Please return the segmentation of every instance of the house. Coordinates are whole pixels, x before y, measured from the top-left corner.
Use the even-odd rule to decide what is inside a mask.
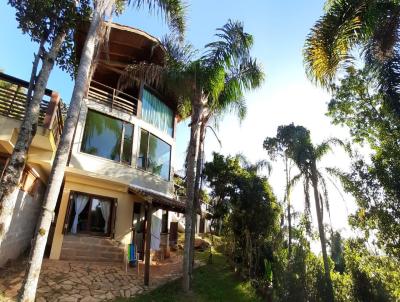
[[[125,247],[133,242],[141,259],[145,259],[147,273],[150,253],[162,258],[168,255],[170,245],[176,243],[176,233],[185,209],[185,201],[176,197],[173,178],[174,170],[171,163],[175,153],[176,127],[179,120],[176,101],[173,96],[164,95],[153,87],[137,82],[125,89],[119,89],[118,80],[125,67],[130,63],[144,61],[157,64],[164,64],[165,50],[158,39],[138,29],[113,23],[108,25],[110,29],[107,50],[102,49],[97,58],[97,66],[82,104],[71,150],[48,242],[49,259],[92,261],[123,262],[126,255]],[[33,194],[28,202],[38,208],[28,217],[13,220],[13,225],[17,226],[21,224],[20,220],[30,220],[29,231],[23,236],[25,244],[18,247],[20,251],[29,243],[38,213],[40,196],[37,192],[42,192],[47,179],[62,124],[58,94],[47,91],[50,100],[43,105],[42,124],[29,151],[27,173],[34,175],[38,188],[26,189],[25,182],[21,181],[21,192],[26,195]],[[12,150],[24,106],[21,95],[17,114],[9,113],[12,89],[4,99],[0,95],[1,116],[0,144],[3,163]],[[79,55],[86,37],[87,27],[81,26],[76,35],[76,48]],[[197,229],[203,233],[207,229],[204,219],[198,215]],[[3,259],[19,254],[10,252]]]
[[[57,92],[46,89],[44,98],[41,103],[40,108],[39,125],[28,152],[27,163],[20,181],[19,188],[16,192],[18,196],[11,223],[5,239],[0,248],[0,266],[4,265],[7,260],[17,257],[30,246],[37,220],[41,207],[41,202],[49,173],[63,125],[60,98]],[[26,93],[29,83],[0,72],[0,174],[2,174],[14,147],[22,119],[24,115],[26,102]]]

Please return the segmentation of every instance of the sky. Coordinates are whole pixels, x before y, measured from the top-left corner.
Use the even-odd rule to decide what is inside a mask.
[[[205,145],[206,159],[210,159],[213,151],[233,155],[241,152],[252,162],[267,158],[266,152],[262,147],[264,139],[269,136],[276,136],[277,126],[292,123],[305,126],[311,131],[313,142],[318,143],[330,137],[348,138],[348,130],[331,124],[329,118],[325,116],[330,96],[327,92],[311,83],[306,77],[303,64],[302,51],[305,39],[311,27],[323,12],[324,0],[253,0],[243,1],[221,0],[187,0],[187,40],[201,51],[204,45],[212,41],[217,28],[222,26],[229,19],[242,21],[247,32],[253,34],[255,42],[252,53],[262,65],[266,74],[266,79],[262,87],[245,95],[248,108],[246,119],[240,123],[235,116],[227,114],[219,121],[218,136],[222,142],[222,148],[212,134],[208,133]],[[17,27],[14,10],[3,1],[0,5],[0,47],[0,69],[14,76],[24,79],[29,79],[33,54],[37,49],[37,45],[31,42],[28,36],[22,34]],[[159,14],[150,14],[145,10],[137,10],[129,6],[124,14],[112,20],[119,23],[139,28],[159,38],[170,31],[162,18]],[[331,218],[333,228],[348,234],[347,215],[355,210],[354,200],[349,196],[343,193],[344,199],[331,184],[330,188]],[[64,101],[68,102],[72,92],[73,82],[67,74],[56,68],[52,74],[48,84],[49,88],[60,92]],[[173,165],[177,171],[182,169],[189,136],[188,122],[181,122],[177,129],[177,148]],[[275,163],[269,180],[279,200],[282,200],[285,181],[282,164]],[[337,167],[344,170],[348,169],[349,162],[343,151],[336,150],[321,163],[320,167]],[[304,197],[299,187],[293,193],[293,203],[296,210],[302,211]]]

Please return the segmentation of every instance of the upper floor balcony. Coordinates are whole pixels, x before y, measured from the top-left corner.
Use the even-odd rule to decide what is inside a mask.
[[[0,153],[5,154],[11,153],[15,144],[21,122],[25,116],[27,93],[29,83],[20,79],[11,76],[0,72]],[[59,141],[63,125],[61,102],[60,98],[57,92],[46,89],[44,98],[41,102],[39,116],[38,128],[32,142],[31,149],[37,148],[46,151],[54,152]]]

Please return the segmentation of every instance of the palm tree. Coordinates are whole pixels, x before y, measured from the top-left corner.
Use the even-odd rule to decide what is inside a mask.
[[[263,147],[267,150],[270,157],[275,160],[277,156],[282,157],[285,165],[285,179],[286,183],[285,185],[284,204],[287,203],[287,209],[288,231],[288,260],[291,256],[292,240],[292,226],[291,203],[291,187],[290,183],[291,177],[291,170],[292,164],[290,159],[287,153],[286,147],[280,143],[279,137],[269,137],[264,140]]]
[[[53,163],[51,172],[49,176],[48,184],[43,202],[43,210],[40,217],[32,249],[31,249],[29,265],[27,269],[20,295],[20,301],[34,301],[39,276],[43,257],[53,214],[62,183],[70,149],[72,144],[73,135],[77,122],[82,100],[84,96],[91,74],[93,73],[92,64],[96,51],[105,33],[105,21],[109,19],[114,11],[119,9],[126,2],[122,0],[95,0],[93,3],[93,13],[85,43],[82,52],[76,77],[72,96],[62,134]],[[185,27],[185,8],[181,0],[132,0],[127,2],[137,8],[143,6],[148,6],[150,11],[158,10],[164,14],[171,28],[177,31],[182,38]]]
[[[270,154],[280,154],[277,152],[283,152],[295,164],[299,171],[290,181],[290,188],[301,180],[303,181],[305,200],[305,213],[309,222],[311,213],[310,208],[310,188],[313,189],[316,212],[318,227],[324,266],[324,270],[328,297],[328,301],[334,301],[334,297],[328,257],[326,246],[327,245],[325,232],[323,223],[324,217],[324,204],[329,215],[329,206],[327,184],[321,171],[317,168],[317,164],[331,149],[332,144],[337,144],[344,145],[339,139],[330,139],[318,145],[312,143],[309,130],[301,126],[291,125],[279,126],[276,137],[266,139],[264,145],[269,150]]]
[[[193,222],[196,216],[196,195],[198,191],[200,173],[198,168],[200,160],[199,156],[201,145],[204,140],[205,130],[210,119],[229,108],[243,108],[244,100],[243,96],[245,91],[253,89],[261,85],[263,78],[263,73],[257,61],[251,57],[250,52],[253,42],[253,37],[244,31],[242,23],[229,20],[222,28],[217,29],[217,40],[206,45],[202,56],[195,58],[191,45],[180,46],[172,39],[164,39],[164,45],[168,53],[164,67],[145,63],[130,65],[120,79],[122,86],[135,81],[142,80],[178,97],[180,101],[179,106],[183,115],[191,115],[190,132],[190,137],[186,167],[186,173],[187,197],[185,219],[185,246],[183,266],[183,291],[189,291],[190,287],[193,256],[194,233]]]
[[[400,36],[398,32],[400,28],[400,3],[396,1],[362,0],[329,0],[326,4],[325,13],[315,24],[306,40],[304,50],[304,58],[307,75],[314,81],[329,89],[339,70],[352,64],[354,60],[351,52],[357,49],[362,49],[361,55],[367,69],[375,75],[378,82],[378,87],[385,97],[385,101],[396,114],[400,115],[399,87],[400,79],[400,71],[399,64],[400,60],[399,49]]]

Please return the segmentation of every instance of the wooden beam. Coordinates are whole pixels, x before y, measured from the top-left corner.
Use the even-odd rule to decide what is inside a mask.
[[[153,207],[151,203],[149,203],[147,210],[147,214],[146,221],[147,219],[146,228],[146,240],[145,245],[146,243],[145,250],[145,261],[144,280],[144,285],[147,286],[149,285],[150,271],[150,257],[151,237],[151,225],[152,217]]]

